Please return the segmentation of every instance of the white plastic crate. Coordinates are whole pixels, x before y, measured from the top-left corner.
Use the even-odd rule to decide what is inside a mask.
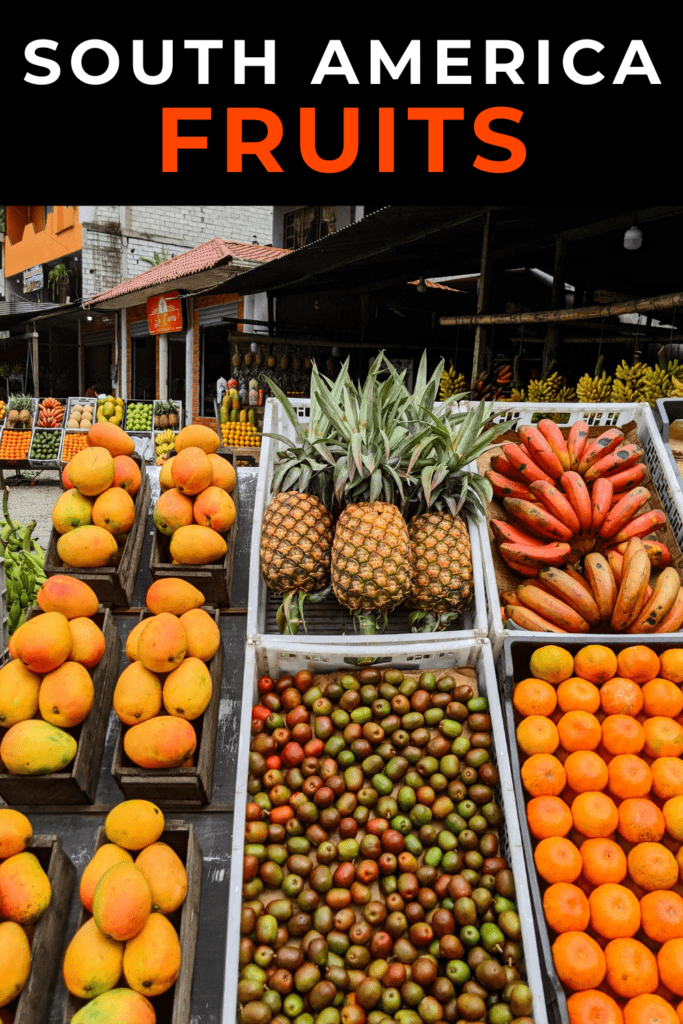
[[[372,656],[380,668],[396,668],[409,671],[470,666],[476,670],[479,695],[487,697],[492,725],[495,760],[501,777],[498,798],[506,819],[499,830],[501,853],[507,859],[514,874],[516,890],[515,898],[521,925],[527,983],[532,991],[533,1001],[532,1016],[536,1024],[548,1024],[540,960],[507,742],[491,647],[488,640],[445,639],[443,633],[439,646],[415,641],[400,654],[393,642],[372,648]],[[353,671],[361,667],[352,663],[358,654],[357,647],[340,643],[332,650],[318,638],[315,644],[291,644],[289,650],[283,650],[282,638],[263,638],[259,644],[247,643],[234,810],[233,839],[229,893],[227,945],[224,978],[224,996],[222,1021],[235,1021],[238,976],[245,816],[248,799],[247,786],[252,707],[259,701],[257,681],[263,673],[275,677],[308,668],[314,672]]]
[[[472,520],[467,520],[473,570],[474,594],[471,606],[463,615],[463,628],[434,634],[420,634],[399,631],[398,618],[407,626],[407,612],[399,607],[389,618],[387,633],[377,636],[355,636],[352,616],[331,596],[324,602],[304,606],[309,634],[299,634],[296,639],[304,642],[349,643],[359,648],[385,642],[389,635],[392,642],[419,641],[448,637],[452,639],[484,637],[488,635],[484,581],[478,524]],[[275,623],[275,613],[282,600],[281,596],[269,594],[260,570],[259,557],[260,539],[263,516],[270,499],[275,460],[281,443],[264,435],[262,442],[252,530],[247,628],[247,638],[252,640],[262,636],[282,639]],[[262,433],[275,433],[295,440],[295,432],[281,404],[273,398],[267,400]],[[310,399],[291,399],[302,425],[308,424],[310,416]]]
[[[603,426],[607,429],[633,422],[637,424],[638,439],[644,450],[646,463],[679,547],[683,550],[683,493],[679,479],[674,474],[651,409],[647,403],[620,404],[520,403],[499,403],[493,405],[493,414],[496,422],[508,421],[512,431],[519,424],[528,424],[544,415],[563,413],[567,415],[567,421],[557,425],[568,426],[583,418],[592,426]],[[499,654],[506,636],[521,636],[546,643],[552,634],[505,628],[502,621],[488,523],[481,521],[479,525],[480,542],[488,603],[488,624],[495,657]],[[648,634],[634,635],[633,643],[646,643]],[[562,637],[580,638],[579,634],[567,634]],[[588,637],[595,634],[583,634]]]

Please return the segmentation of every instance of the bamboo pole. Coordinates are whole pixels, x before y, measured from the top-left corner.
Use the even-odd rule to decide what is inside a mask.
[[[683,291],[650,298],[613,303],[607,306],[601,305],[577,308],[513,314],[481,314],[440,318],[439,322],[441,326],[472,325],[491,325],[577,321],[611,317],[632,313],[648,314],[659,311],[683,306]]]

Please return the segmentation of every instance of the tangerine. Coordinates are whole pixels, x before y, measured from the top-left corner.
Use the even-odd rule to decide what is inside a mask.
[[[547,888],[543,896],[543,910],[546,922],[551,929],[558,933],[573,931],[585,931],[590,919],[589,901],[581,889],[575,885],[564,882],[559,882],[551,885]]]
[[[581,750],[570,753],[563,764],[568,786],[576,793],[603,790],[608,782],[608,767],[600,756],[593,751]]]
[[[673,797],[683,795],[683,762],[679,757],[664,756],[654,760],[651,766],[652,780],[652,788],[656,796],[663,800],[667,800]]]
[[[678,865],[672,852],[658,842],[640,842],[631,849],[627,856],[628,873],[634,883],[649,892],[657,890],[668,890],[678,881]]]
[[[581,853],[571,841],[562,837],[549,837],[541,840],[536,846],[534,853],[534,861],[539,875],[547,882],[551,883],[575,881],[581,873],[583,865]]]
[[[635,754],[640,752],[645,744],[645,734],[643,726],[631,716],[618,714],[606,716],[602,724],[602,743],[606,750],[613,755],[625,753]]]
[[[608,768],[609,781],[608,786],[610,793],[619,798],[624,799],[631,797],[644,797],[649,793],[652,785],[652,773],[645,760],[634,754],[618,754],[611,759]]]
[[[565,769],[560,761],[551,754],[534,754],[525,760],[521,767],[521,775],[524,787],[531,796],[540,796],[545,795],[556,796],[560,795],[566,784],[567,779]]]
[[[678,757],[683,753],[683,729],[679,723],[666,716],[655,716],[647,719],[643,725],[645,739],[644,748],[646,755],[652,758],[657,758],[665,756]]]
[[[530,659],[529,669],[532,676],[553,684],[558,684],[573,675],[574,660],[572,656],[565,648],[555,645],[544,645],[533,652]]]
[[[617,668],[620,675],[638,684],[645,683],[658,675],[660,666],[657,654],[647,646],[641,645],[635,645],[623,649],[617,656]]]
[[[557,703],[563,713],[575,710],[581,710],[591,713],[596,712],[600,706],[600,691],[594,684],[579,677],[572,677],[560,684],[557,689]]]
[[[554,710],[557,703],[557,698],[555,690],[548,682],[535,678],[529,678],[517,684],[513,694],[513,705],[522,716],[537,715],[549,716]]]
[[[530,715],[522,720],[519,724],[516,731],[517,742],[522,751],[527,754],[544,753],[553,754],[559,744],[559,737],[556,725],[548,718],[538,715]]]
[[[663,836],[665,829],[665,820],[662,812],[653,801],[643,798],[629,798],[622,801],[618,809],[618,831],[623,838],[632,843],[658,842]]]
[[[683,649],[679,648],[674,648],[663,651],[659,658],[659,670],[658,675],[675,683],[683,683]]]
[[[604,883],[593,890],[589,896],[590,920],[591,925],[598,934],[607,939],[630,937],[636,934],[640,926],[641,914],[639,901],[631,890],[622,885],[613,883]]]
[[[595,750],[601,742],[601,726],[595,715],[583,710],[568,711],[562,716],[557,726],[560,743],[563,748],[568,751],[589,750]]]
[[[662,945],[657,955],[657,965],[659,969],[659,976],[662,983],[672,992],[679,996],[683,996],[683,938],[675,938],[667,941]]]
[[[641,927],[644,932],[651,940],[661,943],[677,938],[683,938],[683,898],[676,892],[656,890],[646,893],[640,901],[641,913]]]
[[[578,794],[572,803],[571,812],[575,829],[589,838],[606,838],[614,832],[619,822],[619,813],[612,799],[602,792],[594,792],[590,791]]]
[[[640,712],[643,706],[643,697],[641,689],[637,684],[628,679],[616,676],[601,686],[599,691],[601,708],[608,715],[617,714],[635,716]]]
[[[636,939],[626,937],[611,940],[605,948],[606,976],[608,983],[617,995],[630,999],[636,996],[655,992],[659,982],[658,965],[654,955],[645,945]]]
[[[617,674],[617,657],[611,649],[602,645],[592,644],[581,648],[574,657],[574,671],[576,675],[595,684],[602,684]]]
[[[673,1007],[663,998],[656,994],[643,994],[630,999],[625,1006],[623,1012],[624,1024],[676,1024],[678,1017]]]
[[[573,993],[567,1000],[567,1007],[570,1024],[623,1024],[623,1015],[621,1009],[613,998],[602,991],[590,989]]]
[[[560,934],[552,946],[553,959],[558,976],[564,985],[575,991],[594,989],[602,983],[606,972],[606,962],[604,953],[596,941],[584,932],[572,931]]]
[[[541,839],[556,836],[565,836],[570,830],[572,826],[572,814],[567,804],[557,796],[539,796],[531,799],[527,804],[526,812],[530,830],[535,837]]]
[[[582,843],[580,849],[583,865],[583,876],[593,885],[598,885],[609,882],[619,883],[627,876],[627,857],[621,847],[614,841],[606,838],[589,838]]]
[[[654,678],[643,685],[642,689],[643,699],[643,708],[646,715],[652,717],[657,715],[673,718],[680,714],[683,709],[683,694],[679,686],[666,679],[660,678]]]
[[[679,842],[683,842],[683,795],[678,795],[667,800],[664,804],[662,810],[666,830],[671,837]]]

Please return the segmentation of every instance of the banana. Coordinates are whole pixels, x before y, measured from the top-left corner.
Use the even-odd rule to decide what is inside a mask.
[[[574,470],[563,474],[560,481],[562,487],[579,520],[582,532],[586,533],[590,530],[592,519],[592,513],[591,498],[583,478]]]
[[[563,633],[567,632],[563,629],[552,624],[531,610],[525,607],[518,607],[508,604],[505,608],[506,617],[517,625],[526,630],[542,632]]]
[[[665,513],[660,510],[652,510],[635,517],[610,540],[611,546],[616,546],[625,540],[629,540],[633,537],[645,537],[650,533],[658,530],[665,526],[667,521]]]
[[[639,445],[627,444],[616,449],[593,464],[586,472],[583,478],[588,483],[614,470],[623,470],[639,461],[642,455],[642,449]]]
[[[635,551],[629,562],[626,570],[622,574],[622,578],[610,623],[612,628],[617,632],[624,632],[638,616],[646,598],[646,592],[650,577],[650,563],[645,548]]]
[[[552,565],[559,566],[567,560],[571,552],[569,545],[565,543],[538,544],[533,546],[516,543],[502,542],[499,547],[501,554],[520,564],[537,569]]]
[[[560,429],[554,421],[546,418],[539,421],[538,425],[538,429],[550,446],[555,455],[561,464],[563,471],[567,471],[571,468],[570,459],[567,443]]]
[[[566,542],[572,539],[573,534],[571,529],[541,506],[527,500],[514,498],[503,498],[503,504],[507,512],[521,524],[522,528],[538,536]]]
[[[577,471],[583,476],[590,467],[601,458],[604,457],[621,445],[624,437],[623,432],[615,428],[605,432],[595,439],[587,444]]]
[[[592,510],[591,519],[591,533],[594,537],[602,528],[604,523],[610,514],[613,491],[612,485],[609,480],[601,478],[596,481],[591,494],[591,506]]]
[[[643,487],[636,487],[626,493],[608,513],[598,531],[600,537],[607,540],[614,536],[630,522],[650,499],[650,491]],[[611,487],[610,481],[603,478],[595,483],[594,494],[599,484],[606,484]]]
[[[646,603],[636,619],[632,622],[627,631],[630,634],[639,632],[650,633],[654,631],[670,611],[680,591],[680,578],[676,569],[670,567],[663,570],[656,581],[650,598]]]
[[[683,588],[681,588],[671,608],[654,632],[657,633],[663,633],[678,632],[683,625]]]
[[[608,623],[611,618],[618,591],[613,573],[605,556],[595,553],[589,553],[584,560],[584,573],[591,587],[592,592],[600,613],[602,625]]]
[[[532,501],[540,501],[549,512],[566,525],[574,533],[579,533],[581,528],[578,518],[567,497],[556,488],[543,481],[535,481],[529,485],[529,490]]]
[[[526,606],[556,626],[570,632],[584,633],[590,631],[590,625],[580,614],[567,604],[551,594],[542,591],[528,584],[520,584],[516,589],[516,595]]]
[[[565,602],[593,627],[598,626],[601,618],[599,609],[592,595],[583,584],[577,582],[568,572],[558,568],[549,567],[539,570],[539,577],[551,590],[556,596]]]
[[[588,441],[589,433],[589,428],[587,423],[582,420],[577,420],[570,429],[567,444],[570,463],[569,469],[573,471],[577,471]]]

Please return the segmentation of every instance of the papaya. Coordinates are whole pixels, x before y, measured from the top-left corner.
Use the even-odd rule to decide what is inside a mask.
[[[188,879],[184,864],[172,848],[167,843],[157,842],[144,848],[135,859],[135,864],[148,881],[152,895],[152,910],[168,915],[172,913],[181,906],[187,893]]]
[[[0,670],[0,727],[7,728],[19,722],[32,718],[38,709],[38,697],[41,680],[40,676],[26,668],[24,664],[17,660],[10,660]]]
[[[95,667],[101,661],[106,649],[106,641],[103,632],[91,618],[85,617],[80,617],[69,620],[69,626],[72,636],[72,649],[67,661],[77,662],[89,670]]]
[[[194,447],[199,448],[207,454],[214,453],[220,445],[220,440],[216,431],[202,425],[192,424],[180,430],[176,438],[175,449],[178,454],[189,447]]]
[[[110,565],[118,554],[118,548],[115,537],[106,529],[97,525],[87,525],[79,528],[61,536],[57,542],[57,555],[65,565],[76,568],[92,568]]]
[[[94,423],[87,433],[87,443],[90,448],[103,447],[112,457],[121,456],[131,456],[135,449],[134,441],[132,437],[116,424],[105,422]]]
[[[127,455],[118,455],[114,457],[114,463],[115,471],[112,486],[123,488],[133,499],[141,487],[141,471],[134,459]]]
[[[221,642],[220,631],[213,617],[201,608],[196,608],[189,611],[180,616],[180,621],[186,631],[188,642],[186,657],[200,658],[204,663],[210,661],[219,649]]]
[[[127,1024],[156,1024],[156,1012],[152,1005],[146,997],[128,988],[114,988],[94,998],[79,1010],[71,1019],[70,1024]]]
[[[163,715],[131,727],[126,732],[123,740],[125,753],[133,762],[143,768],[160,769],[178,767],[194,753],[197,742],[196,733],[191,723],[182,718],[168,715]]]
[[[170,542],[170,554],[180,564],[202,565],[212,563],[223,559],[227,550],[227,542],[223,536],[208,527],[199,525],[189,525],[178,528],[173,535]]]
[[[34,719],[16,723],[6,732],[0,744],[0,757],[9,773],[24,775],[40,775],[62,771],[75,757],[77,746],[75,738],[61,729],[45,721]]]
[[[115,470],[112,456],[106,448],[98,446],[85,448],[75,454],[68,464],[68,475],[74,487],[84,495],[90,497],[101,493],[111,486],[114,478]]]
[[[218,454],[210,453],[208,457],[211,463],[213,471],[211,485],[216,486],[221,488],[229,493],[233,491],[236,481],[236,472],[232,462]]]
[[[22,624],[12,637],[13,643],[10,652],[31,671],[40,674],[48,673],[59,667],[70,655],[72,644],[72,637],[67,618],[63,613],[54,611],[36,615]]]
[[[158,715],[162,705],[162,684],[158,676],[144,667],[141,662],[132,662],[120,675],[113,694],[113,708],[121,722],[127,725],[133,725],[147,720]]]
[[[156,527],[163,535],[170,536],[181,526],[189,525],[194,521],[193,514],[193,503],[190,497],[183,493],[176,487],[172,487],[161,494],[153,509],[153,519]]]
[[[95,888],[92,906],[93,916],[98,928],[107,935],[120,942],[126,942],[141,931],[151,911],[151,893],[148,883],[140,871],[132,864],[121,862],[110,867],[99,880]]]
[[[202,715],[210,701],[212,693],[212,682],[210,674],[204,662],[197,658],[187,656],[178,667],[168,674],[164,682],[162,696],[164,706],[169,715],[175,716],[191,721]]]
[[[98,612],[99,601],[95,592],[87,583],[72,576],[58,574],[48,578],[39,590],[36,596],[36,601],[43,612],[60,612],[70,620],[76,618],[93,616]]]
[[[173,460],[171,471],[174,486],[183,494],[192,496],[198,494],[211,484],[213,469],[206,453],[198,447],[188,447],[177,453]]]
[[[162,812],[153,802],[142,799],[132,799],[121,802],[110,811],[105,820],[105,834],[110,841],[129,850],[139,850],[159,839],[165,827],[165,820]]]
[[[2,967],[0,974],[0,1007],[6,1006],[22,991],[30,975],[31,965],[31,955],[28,939],[22,927],[13,921],[0,922],[0,963]]]
[[[217,532],[225,532],[230,529],[236,519],[236,509],[231,497],[226,491],[219,487],[209,486],[197,495],[193,507],[194,522],[199,525],[208,527]]]
[[[0,811],[0,860],[10,857],[23,851],[33,835],[32,826],[28,818],[20,812],[10,808],[2,807]]]
[[[75,934],[68,946],[63,961],[63,977],[67,990],[78,998],[89,1000],[111,989],[118,983],[121,976],[123,964],[124,943],[113,939],[100,931],[94,919],[90,918]]]
[[[115,843],[106,843],[95,851],[94,855],[83,871],[79,885],[79,896],[84,907],[88,912],[92,912],[92,903],[95,889],[97,884],[104,873],[115,864],[125,862],[133,864],[132,854]]]
[[[200,608],[205,602],[204,594],[190,583],[180,578],[167,577],[156,580],[149,588],[145,598],[148,609],[155,615],[166,612],[180,617],[190,610]]]
[[[64,491],[58,499],[53,507],[51,515],[53,525],[56,531],[61,535],[81,526],[92,524],[93,501],[74,488],[68,491]]]
[[[162,613],[144,620],[145,626],[140,634],[137,645],[138,658],[146,668],[153,672],[170,672],[184,659],[187,648],[187,636],[177,617],[168,613]]]
[[[29,851],[23,851],[0,862],[0,918],[13,921],[22,926],[34,923],[42,917],[50,903],[51,893],[51,884],[37,857]]]
[[[93,705],[95,693],[92,679],[87,669],[78,662],[67,661],[54,671],[44,676],[39,693],[39,709],[44,720],[63,729],[71,728],[83,721],[89,713]]]
[[[163,914],[153,912],[149,916],[142,929],[135,937],[126,943],[123,958],[123,971],[126,980],[131,989],[149,997],[155,997],[167,991],[175,982],[179,974],[182,956],[178,935],[174,927]]]
[[[112,486],[96,497],[92,507],[92,521],[94,525],[102,527],[116,537],[127,534],[133,526],[135,518],[135,506],[132,498],[124,488]]]
[[[127,658],[131,661],[139,660],[137,650],[139,638],[149,619],[143,619],[132,629],[126,640],[125,651]]]

